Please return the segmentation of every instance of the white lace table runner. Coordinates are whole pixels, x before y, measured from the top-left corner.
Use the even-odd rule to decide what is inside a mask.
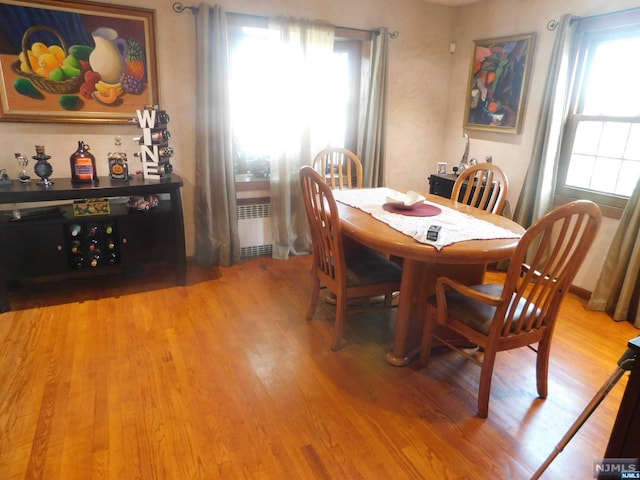
[[[448,245],[459,242],[473,240],[520,238],[521,235],[470,215],[465,214],[436,203],[425,201],[426,204],[438,207],[443,212],[435,216],[425,217],[404,215],[387,211],[383,209],[387,196],[392,196],[398,192],[385,186],[380,188],[348,189],[333,191],[334,197],[337,201],[359,209],[371,215],[378,220],[384,222],[392,228],[404,234],[412,237],[419,242],[431,245],[439,250]],[[427,240],[426,235],[427,229],[432,225],[439,225],[441,228],[438,240],[434,241]]]

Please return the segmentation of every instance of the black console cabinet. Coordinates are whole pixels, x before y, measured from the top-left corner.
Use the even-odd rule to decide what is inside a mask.
[[[76,186],[67,178],[54,178],[54,184],[48,187],[40,186],[34,182],[23,184],[15,180],[11,186],[0,186],[0,201],[6,213],[0,219],[0,243],[3,247],[3,253],[0,257],[0,312],[8,311],[10,307],[6,284],[30,277],[73,276],[84,270],[94,268],[125,268],[139,264],[163,264],[175,270],[177,284],[186,285],[186,260],[183,216],[180,189],[183,183],[179,176],[174,174],[161,180],[133,178],[126,182],[113,181],[107,177],[99,179],[99,185],[81,184]],[[110,199],[110,211],[109,215],[73,216],[72,201],[98,198]],[[168,198],[149,211],[137,211],[128,208],[125,202],[129,196],[161,195]],[[32,210],[23,205],[34,202],[60,202],[59,211],[50,215],[28,217],[29,212],[42,211],[42,207]],[[99,261],[81,258],[74,253],[80,247],[84,255],[95,247],[90,242],[103,249]],[[11,216],[13,204],[20,204],[22,219],[16,220]],[[75,236],[76,228],[81,232]]]
[[[453,188],[458,176],[454,174],[432,174],[429,178],[429,193],[441,196],[447,198],[451,198]],[[465,194],[468,187],[468,181],[465,181],[461,186],[458,200],[464,197]],[[477,185],[477,181],[474,180],[471,194],[472,196]],[[485,184],[482,184],[480,192],[480,196],[482,196],[484,192]],[[493,189],[493,184],[491,190]]]
[[[447,198],[451,198],[452,190],[458,175],[452,174],[433,174],[429,176],[429,193]]]

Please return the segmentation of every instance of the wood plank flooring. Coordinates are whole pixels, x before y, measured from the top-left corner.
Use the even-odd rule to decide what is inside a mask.
[[[347,345],[337,353],[330,350],[332,307],[322,302],[313,321],[304,321],[310,282],[310,256],[281,261],[260,257],[230,268],[206,269],[190,266],[188,287],[176,287],[171,276],[157,274],[128,281],[66,282],[28,286],[10,294],[13,310],[0,315],[0,479],[457,479],[526,479],[539,467],[610,374],[629,340],[640,334],[630,323],[615,323],[605,314],[584,311],[584,301],[570,294],[563,306],[552,348],[548,400],[536,399],[534,354],[527,349],[499,354],[494,372],[489,419],[475,418],[478,367],[452,352],[438,349],[426,370],[414,363],[401,369],[385,364],[384,354],[391,344],[395,310],[356,311],[349,317],[346,330]],[[626,381],[626,374],[543,476],[547,479],[592,478],[593,461],[602,457]]]

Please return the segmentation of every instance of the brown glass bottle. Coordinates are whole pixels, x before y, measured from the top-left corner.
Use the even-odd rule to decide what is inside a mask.
[[[99,180],[97,174],[95,157],[89,152],[89,146],[82,141],[78,141],[78,149],[70,156],[71,176],[72,183],[90,183],[97,184]]]

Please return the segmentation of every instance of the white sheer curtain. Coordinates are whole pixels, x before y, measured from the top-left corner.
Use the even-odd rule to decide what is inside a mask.
[[[196,92],[197,107],[196,114],[196,159],[195,214],[196,231],[195,258],[198,264],[208,266],[218,265],[229,266],[240,261],[240,243],[236,218],[235,185],[229,99],[228,50],[226,14],[222,7],[218,5],[212,7],[203,2],[198,8],[196,19],[196,63],[197,67]]]
[[[269,28],[280,32],[273,40],[273,68],[264,75],[272,87],[271,98],[273,102],[272,110],[273,114],[268,127],[271,131],[273,146],[270,157],[270,176],[273,246],[273,258],[286,259],[291,255],[308,253],[312,246],[300,190],[298,173],[301,166],[311,164],[312,156],[323,147],[325,140],[318,135],[328,118],[324,107],[329,104],[324,95],[330,93],[324,87],[323,77],[328,74],[333,50],[334,27],[298,20],[279,18],[270,20]]]
[[[286,18],[269,19],[269,28],[276,34],[271,36],[270,47],[264,55],[270,58],[261,74],[261,81],[267,88],[270,114],[260,133],[261,140],[268,139],[270,163],[270,180],[273,258],[286,259],[291,255],[310,253],[311,242],[299,187],[298,172],[301,165],[310,165],[314,155],[329,143],[327,125],[332,126],[336,115],[330,108],[334,103],[327,98],[334,93],[326,80],[331,71],[333,58],[334,26]],[[231,265],[240,261],[240,243],[236,218],[231,109],[229,90],[229,67],[226,16],[223,6],[200,3],[196,19],[197,94],[196,155],[196,261],[204,265]],[[367,89],[361,110],[363,114],[359,127],[358,148],[369,173],[368,186],[382,185],[384,168],[388,33],[385,27],[374,32]]]

